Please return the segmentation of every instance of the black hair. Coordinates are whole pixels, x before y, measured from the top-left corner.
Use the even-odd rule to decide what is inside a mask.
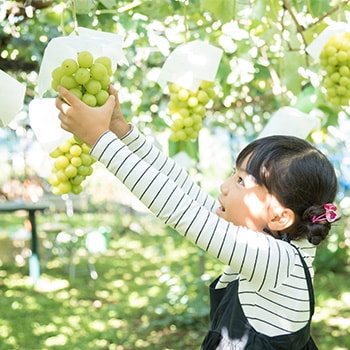
[[[338,185],[334,167],[323,153],[305,140],[293,136],[275,135],[258,139],[247,145],[239,154],[236,161],[236,166],[240,167],[243,161],[247,158],[246,172],[255,178],[257,183],[266,187],[269,193],[273,194],[280,203],[294,212],[295,216],[295,223],[286,230],[289,238],[294,240],[305,237],[313,244],[317,245],[328,236],[331,225],[328,221],[313,223],[311,218],[325,213],[324,203],[332,203],[335,199]]]

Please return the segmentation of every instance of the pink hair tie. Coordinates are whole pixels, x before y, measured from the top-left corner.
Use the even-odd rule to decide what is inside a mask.
[[[328,204],[324,204],[323,207],[325,209],[325,213],[318,216],[313,216],[312,219],[312,223],[318,223],[324,221],[331,223],[337,220],[338,219],[337,214],[336,212],[337,208],[334,204],[330,203],[326,203]]]

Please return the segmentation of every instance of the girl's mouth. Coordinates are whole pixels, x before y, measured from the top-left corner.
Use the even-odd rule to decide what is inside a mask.
[[[220,202],[220,206],[216,209],[216,213],[219,215],[225,212],[225,208],[221,202],[222,201],[218,201]]]

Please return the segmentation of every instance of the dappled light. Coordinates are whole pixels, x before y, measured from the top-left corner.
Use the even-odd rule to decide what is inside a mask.
[[[13,261],[0,266],[0,306],[3,312],[0,322],[0,349],[16,348],[49,349],[112,349],[131,350],[148,348],[160,349],[198,348],[208,326],[209,300],[207,290],[210,281],[221,272],[222,266],[209,256],[205,260],[205,274],[201,276],[201,252],[171,230],[165,228],[147,214],[136,212],[140,225],[135,232],[121,224],[121,218],[111,214],[101,213],[97,216],[76,213],[71,219],[74,226],[84,221],[87,225],[108,223],[112,229],[107,252],[96,254],[95,259],[98,278],[94,281],[85,267],[71,280],[59,256],[53,256],[48,267],[44,269],[37,284],[33,285],[28,273],[28,265],[19,266]],[[349,344],[347,340],[350,316],[348,283],[346,275],[331,273],[315,277],[317,302],[313,326],[313,333],[317,342],[323,344],[320,349],[330,349],[345,350]],[[48,253],[43,245],[40,250],[43,257]],[[40,222],[48,220],[40,215]],[[124,218],[125,222],[130,222],[131,218]],[[337,338],[337,348],[333,343]],[[78,263],[85,265],[83,260]],[[19,321],[22,326],[18,328]]]
[[[0,68],[4,73],[0,106],[0,202],[4,205],[0,218],[0,350],[132,350],[145,349],[160,350],[199,349],[209,325],[209,284],[225,269],[220,263],[153,218],[146,206],[140,202],[99,162],[92,163],[88,149],[75,139],[52,150],[62,133],[54,101],[58,93],[57,85],[64,85],[86,102],[87,83],[96,90],[90,105],[104,105],[110,82],[118,91],[122,114],[150,140],[181,165],[202,188],[216,198],[222,182],[232,171],[235,158],[244,145],[267,132],[297,133],[319,148],[334,165],[339,181],[336,203],[342,219],[332,224],[331,233],[319,247],[314,261],[315,311],[312,326],[312,335],[320,350],[350,350],[350,306],[349,264],[350,260],[350,99],[350,37],[347,33],[325,43],[322,34],[338,25],[349,30],[350,1],[226,0],[87,0],[35,0],[29,1],[0,1]],[[260,198],[253,193],[245,197],[248,216],[243,226],[260,216]],[[86,52],[106,63],[106,58],[91,52],[95,50],[107,55],[113,69],[93,74],[92,61],[86,62]],[[70,73],[61,70],[63,61],[54,62],[61,54],[77,61]],[[39,205],[44,207],[30,211],[22,205]],[[47,49],[55,39],[65,44]],[[85,50],[85,62],[78,60],[78,53]],[[17,207],[16,211],[6,212],[9,203]],[[58,149],[61,158],[49,157]],[[55,158],[57,168],[51,177]],[[15,80],[14,88],[6,83]],[[45,84],[39,83],[44,75]]]

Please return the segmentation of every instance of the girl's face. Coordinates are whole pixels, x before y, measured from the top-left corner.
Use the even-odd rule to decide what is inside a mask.
[[[240,168],[235,171],[220,187],[221,193],[218,198],[221,205],[216,212],[218,216],[238,226],[243,226],[254,230],[261,231],[268,226],[269,211],[271,200],[271,196],[265,187],[257,184],[253,176],[246,173],[245,169],[247,162],[247,158],[242,164]]]

